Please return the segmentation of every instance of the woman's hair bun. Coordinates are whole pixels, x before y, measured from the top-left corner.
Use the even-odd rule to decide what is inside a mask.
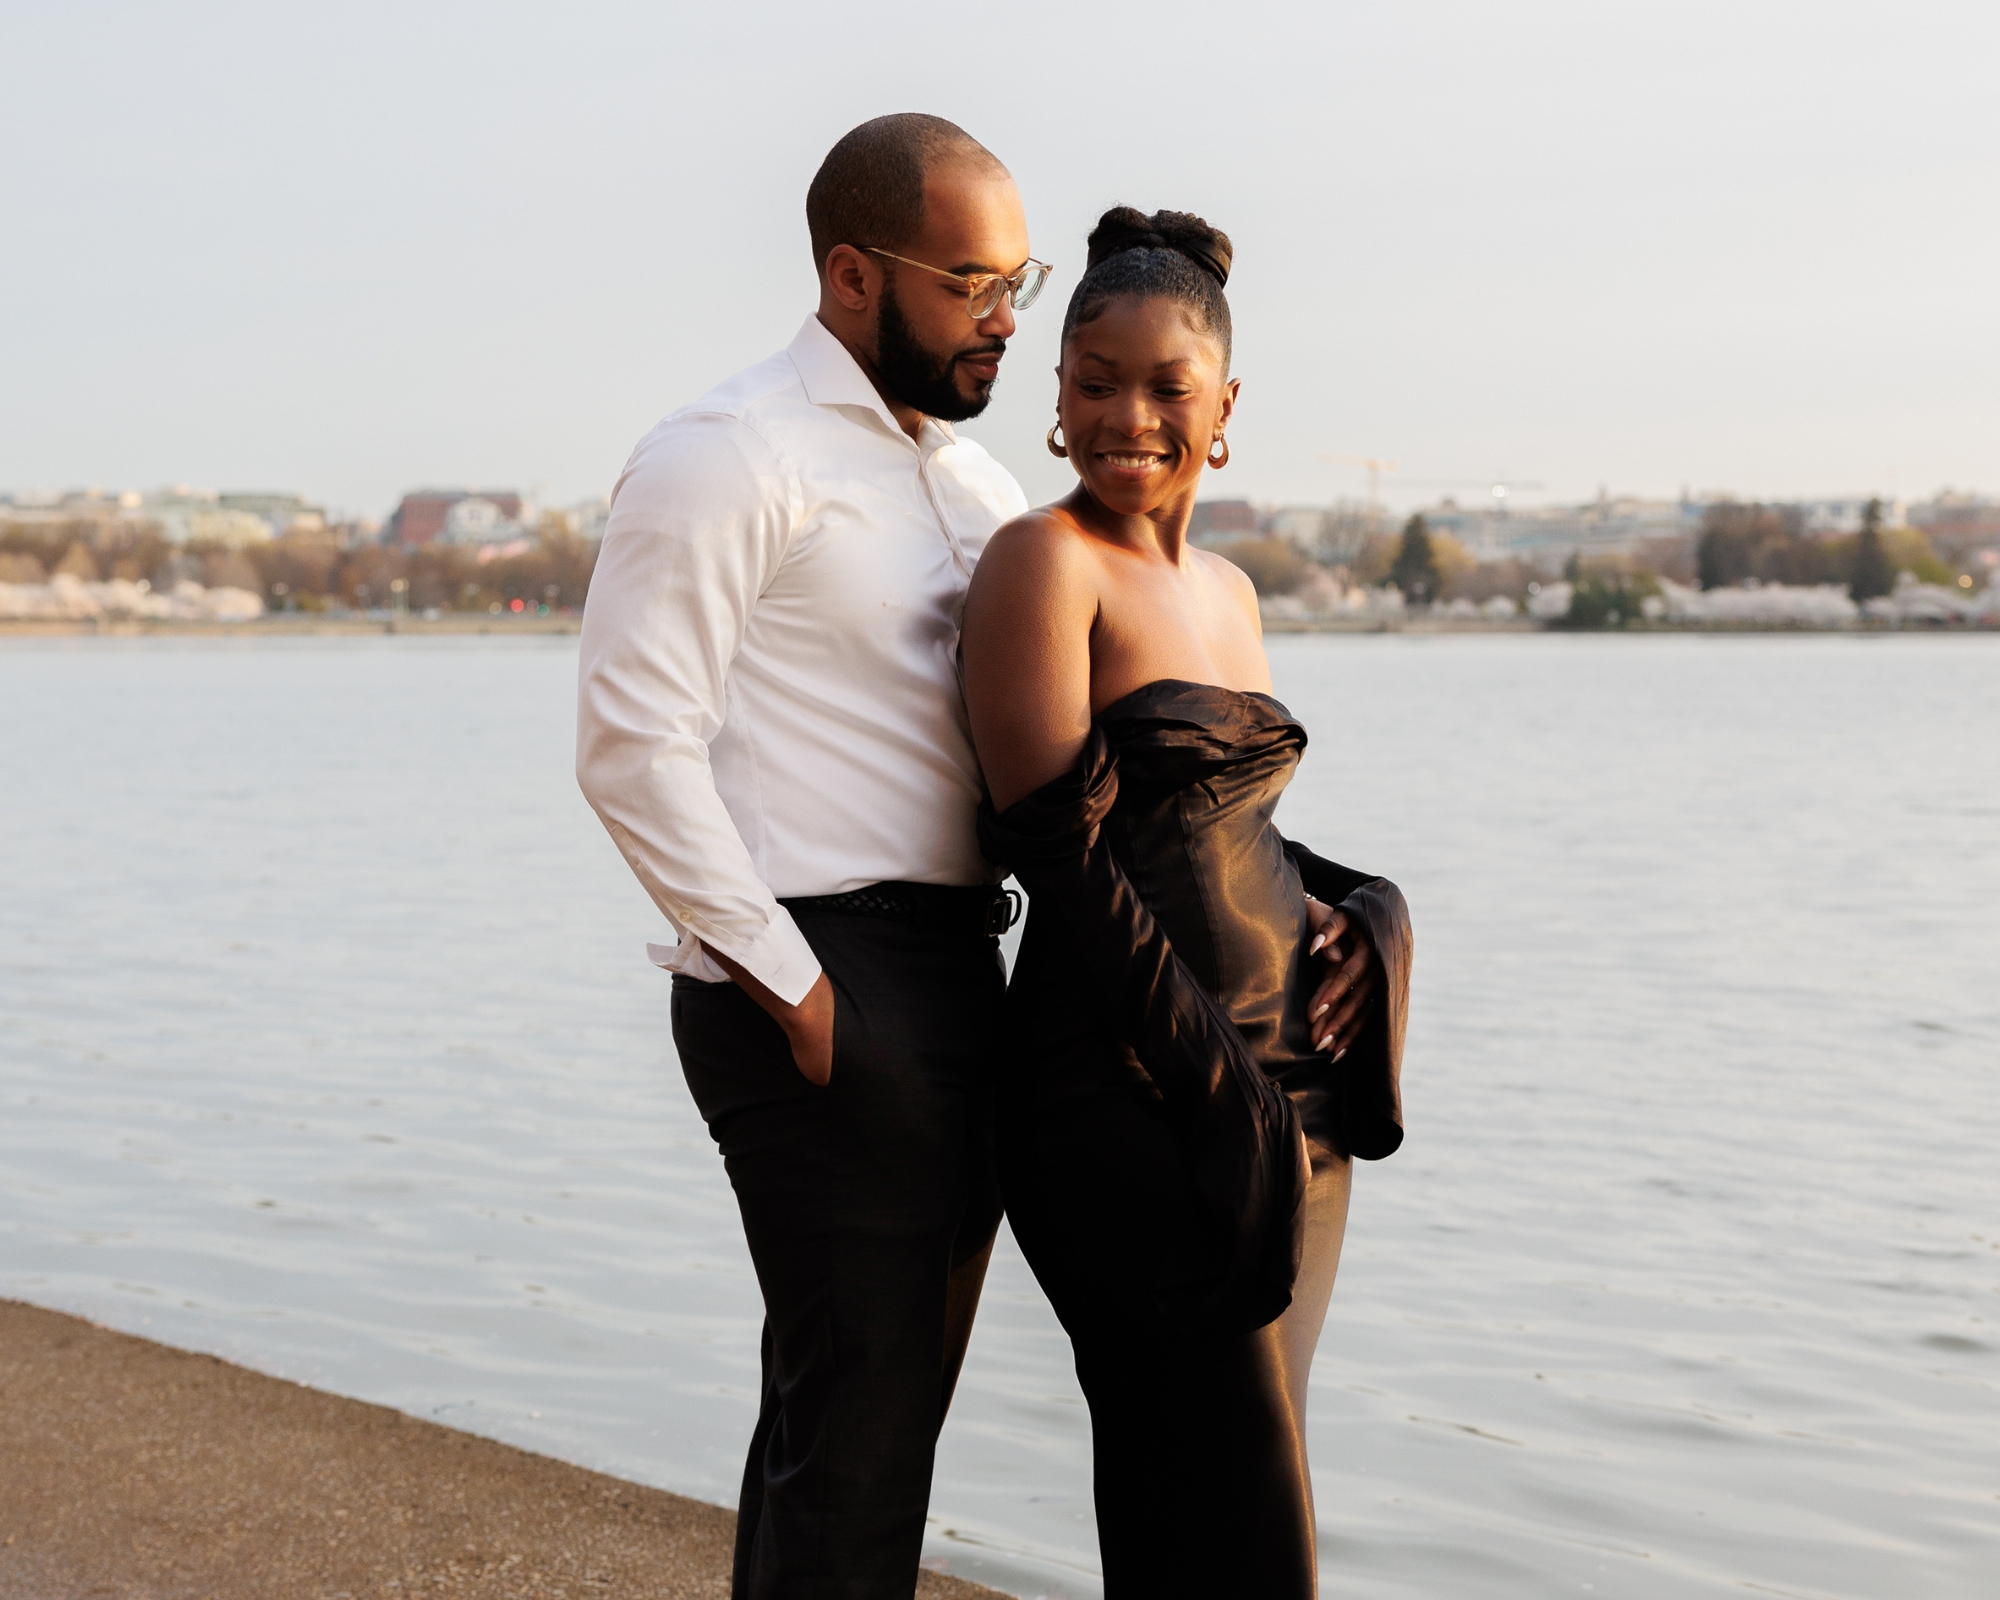
[[[1087,239],[1087,269],[1123,252],[1142,248],[1165,249],[1184,255],[1214,277],[1218,285],[1226,286],[1234,251],[1228,236],[1194,214],[1161,210],[1148,216],[1129,206],[1117,206],[1103,214]]]
[[[1228,237],[1196,215],[1162,210],[1149,215],[1121,205],[1103,214],[1087,240],[1087,266],[1072,292],[1061,335],[1065,349],[1077,329],[1095,320],[1111,302],[1126,297],[1167,299],[1178,303],[1194,328],[1212,335],[1220,347],[1224,372],[1229,368],[1232,318],[1224,290],[1234,254]]]

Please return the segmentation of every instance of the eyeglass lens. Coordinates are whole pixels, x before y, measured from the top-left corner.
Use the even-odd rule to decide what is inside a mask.
[[[981,281],[969,297],[969,309],[975,321],[991,315],[998,306],[1003,295],[1010,291],[1015,310],[1023,310],[1033,303],[1046,281],[1048,269],[1032,262],[1012,277],[994,276]]]

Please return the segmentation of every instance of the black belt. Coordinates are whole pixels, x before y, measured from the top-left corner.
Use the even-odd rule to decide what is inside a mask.
[[[779,903],[792,911],[874,916],[918,924],[941,933],[992,937],[1004,933],[1018,918],[1022,901],[1019,892],[990,885],[964,887],[898,882],[881,882],[836,895],[782,898]]]

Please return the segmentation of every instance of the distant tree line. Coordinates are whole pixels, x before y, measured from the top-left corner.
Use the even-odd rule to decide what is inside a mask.
[[[1859,602],[1890,592],[1903,571],[1925,582],[1968,588],[1982,586],[1989,576],[1980,554],[1991,542],[1990,531],[1969,525],[1962,536],[1948,533],[1935,545],[1923,529],[1885,527],[1882,505],[1871,501],[1857,533],[1829,538],[1809,535],[1800,509],[1786,505],[1720,503],[1707,508],[1697,532],[1654,537],[1626,555],[1570,556],[1559,570],[1527,554],[1480,562],[1454,536],[1432,527],[1422,514],[1409,517],[1398,532],[1383,532],[1374,514],[1350,507],[1324,514],[1318,541],[1250,534],[1211,547],[1244,569],[1262,596],[1295,594],[1322,569],[1340,583],[1393,586],[1415,607],[1464,599],[1479,605],[1498,596],[1524,604],[1537,589],[1561,576],[1571,585],[1566,625],[1583,628],[1622,627],[1642,621],[1647,600],[1661,594],[1664,581],[1712,589],[1746,584],[1840,585]]]
[[[1558,625],[1578,629],[1626,628],[1645,619],[1645,602],[1663,593],[1659,575],[1641,568],[1604,562],[1585,563],[1573,555],[1565,567],[1565,576],[1572,585],[1568,607]]]
[[[1248,574],[1260,597],[1294,593],[1311,572],[1314,563],[1292,540],[1276,536],[1258,536],[1234,539],[1217,546],[1217,551]]]
[[[1739,586],[1748,581],[1799,585],[1836,584],[1848,588],[1857,601],[1888,593],[1898,572],[1907,570],[1924,582],[1951,584],[1956,575],[1936,554],[1921,529],[1883,529],[1880,500],[1869,502],[1862,529],[1854,535],[1818,538],[1806,536],[1798,509],[1787,506],[1718,504],[1707,509],[1696,545],[1696,572],[1703,589]]]
[[[1498,594],[1521,595],[1538,570],[1514,560],[1482,564],[1454,536],[1433,530],[1420,514],[1409,519],[1398,535],[1376,531],[1372,521],[1347,510],[1329,513],[1316,548],[1308,549],[1291,539],[1273,535],[1246,536],[1214,545],[1215,550],[1246,571],[1262,596],[1294,593],[1318,567],[1363,587],[1393,583],[1414,604],[1465,597],[1479,602]]]
[[[373,544],[344,548],[321,533],[309,533],[233,548],[197,543],[172,545],[150,524],[80,522],[0,524],[0,582],[38,582],[63,571],[87,581],[112,578],[146,580],[161,591],[186,578],[210,587],[229,586],[257,592],[272,610],[370,609],[402,604],[411,609],[481,611],[548,606],[553,610],[583,606],[597,549],[553,520],[522,551],[481,561],[475,547],[434,545],[409,550]]]

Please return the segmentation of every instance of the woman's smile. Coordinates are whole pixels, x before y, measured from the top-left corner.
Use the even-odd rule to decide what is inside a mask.
[[[1097,459],[1116,472],[1138,476],[1148,474],[1167,464],[1168,456],[1163,452],[1120,450],[1097,452]]]

